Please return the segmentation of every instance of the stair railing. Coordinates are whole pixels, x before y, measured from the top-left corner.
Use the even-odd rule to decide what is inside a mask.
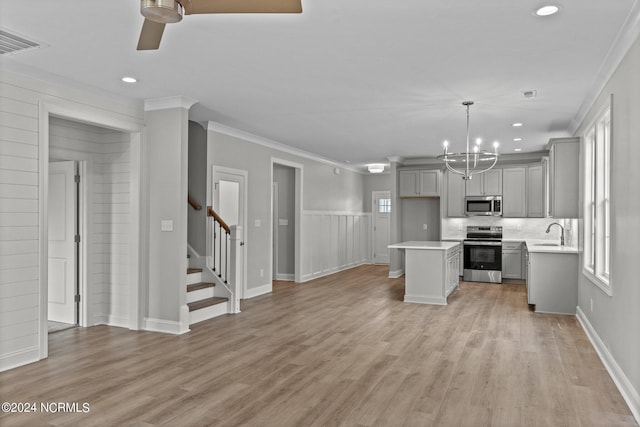
[[[194,210],[198,211],[202,209],[202,206],[195,201],[191,196],[188,196],[188,203]]]
[[[240,276],[238,258],[242,244],[239,239],[241,227],[235,226],[229,226],[211,206],[207,206],[207,212],[210,234],[212,238],[210,245],[211,250],[210,267],[231,293],[232,311],[236,313],[240,312],[239,307],[239,301],[237,289],[237,282]]]

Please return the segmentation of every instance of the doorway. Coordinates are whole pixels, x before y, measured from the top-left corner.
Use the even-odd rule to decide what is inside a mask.
[[[374,264],[389,264],[389,250],[387,246],[390,244],[390,218],[392,206],[391,205],[391,197],[389,191],[372,191],[372,215],[373,255]]]
[[[212,178],[213,177],[212,193],[213,208],[229,227],[237,226],[238,233],[237,237],[240,241],[242,250],[238,254],[236,261],[239,265],[238,271],[240,276],[237,280],[236,288],[240,299],[245,298],[246,290],[246,248],[247,226],[246,217],[248,172],[242,170],[213,166]],[[210,253],[210,265],[213,265]],[[209,232],[206,234],[210,235],[213,233]]]
[[[80,262],[79,258],[80,250],[80,223],[79,218],[80,206],[79,175],[77,161],[51,161],[49,165],[48,212],[48,319],[48,333],[55,332],[79,325],[80,315]]]
[[[272,279],[280,281],[295,281],[295,233],[296,229],[295,210],[295,168],[279,164],[273,164],[272,177],[273,175],[272,202],[273,233],[272,246],[273,256]]]

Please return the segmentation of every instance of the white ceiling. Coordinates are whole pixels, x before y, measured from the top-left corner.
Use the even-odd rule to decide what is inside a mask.
[[[159,51],[135,51],[142,20],[137,0],[0,0],[0,27],[49,46],[39,49],[0,57],[0,66],[87,87],[93,87],[136,100],[182,95],[200,101],[191,110],[191,119],[202,122],[210,120],[334,160],[351,162],[354,166],[374,162],[385,162],[389,156],[422,157],[440,154],[442,141],[449,138],[455,151],[463,150],[466,117],[461,101],[474,100],[471,112],[471,134],[489,140],[498,139],[505,154],[520,146],[524,152],[542,150],[550,137],[569,136],[580,116],[581,108],[601,85],[611,50],[630,16],[637,22],[637,0],[560,0],[561,13],[547,18],[534,17],[533,10],[542,3],[537,0],[304,0],[302,15],[189,15],[181,23],[167,25]],[[135,86],[119,81],[123,75],[133,75],[140,80]],[[537,97],[525,100],[522,91],[537,90]],[[521,129],[511,128],[516,120],[525,124]]]

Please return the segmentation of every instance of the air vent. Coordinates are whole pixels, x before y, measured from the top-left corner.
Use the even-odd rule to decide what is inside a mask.
[[[22,52],[31,49],[41,46],[37,43],[16,35],[0,29],[0,54],[14,54]]]

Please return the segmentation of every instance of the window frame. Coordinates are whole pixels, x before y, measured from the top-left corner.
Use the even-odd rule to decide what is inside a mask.
[[[601,108],[595,118],[585,130],[583,135],[584,145],[584,167],[583,234],[583,256],[582,267],[583,275],[608,295],[612,296],[612,287],[610,279],[611,250],[611,153],[613,133],[612,124],[612,96],[606,105]]]

